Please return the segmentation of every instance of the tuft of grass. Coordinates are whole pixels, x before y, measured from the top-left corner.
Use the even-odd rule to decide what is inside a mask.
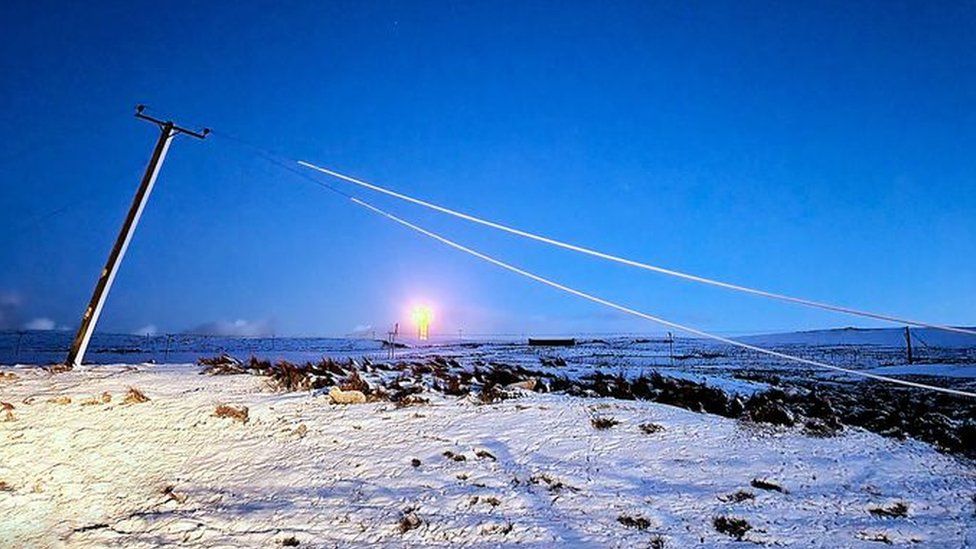
[[[165,485],[161,491],[162,495],[166,497],[167,501],[174,501],[179,504],[182,504],[186,502],[188,498],[185,494],[177,493],[173,485]]]
[[[221,404],[216,407],[214,414],[217,417],[222,418],[226,418],[241,422],[242,424],[246,424],[249,419],[248,407],[244,406],[237,407],[226,404]]]
[[[107,392],[103,392],[100,396],[94,396],[81,402],[81,406],[87,406],[107,404],[111,402],[112,398],[111,394]]]
[[[742,490],[737,491],[737,492],[723,496],[719,496],[718,500],[725,502],[736,503],[740,503],[749,500],[754,500],[756,495],[751,492],[746,491]]]
[[[0,402],[0,409],[3,413],[4,421],[14,421],[15,419],[13,412],[15,408],[13,405],[7,402]]]
[[[531,476],[527,481],[531,484],[545,484],[550,492],[559,492],[566,489],[577,492],[578,488],[567,485],[561,481],[550,476],[544,473],[540,474]],[[516,486],[518,484],[516,476],[515,482]]]
[[[493,461],[497,461],[496,457],[492,454],[486,450],[479,450],[475,453],[477,457],[483,459],[489,459]]]
[[[127,405],[131,404],[135,404],[144,403],[150,401],[150,400],[142,391],[137,388],[130,386],[123,400],[123,404]]]
[[[664,549],[666,546],[666,539],[660,535],[656,535],[649,540],[649,545],[650,549]]]
[[[618,523],[622,524],[623,526],[640,530],[645,530],[650,527],[651,523],[648,519],[640,516],[620,515],[617,519]]]
[[[0,480],[0,492],[13,492],[14,490],[13,486],[6,482],[2,480]]]
[[[462,454],[456,454],[449,450],[444,452],[443,451],[443,456],[447,458],[457,462],[461,462],[466,461],[466,457]]]
[[[662,425],[655,423],[644,423],[639,425],[639,428],[646,434],[653,434],[664,431],[665,429]]]
[[[48,400],[49,403],[60,405],[66,405],[72,403],[72,397],[65,395],[54,397]]]
[[[907,516],[909,507],[905,502],[898,502],[886,507],[882,506],[870,508],[868,510],[873,516],[885,518],[902,518]]]
[[[293,536],[291,536],[283,539],[282,538],[281,545],[285,547],[296,547],[300,545],[300,541]]]
[[[599,430],[604,430],[609,429],[621,423],[612,417],[595,417],[591,419],[591,423],[593,427]]]
[[[768,491],[774,491],[782,493],[788,493],[786,489],[779,485],[764,479],[754,478],[750,483],[752,487]]]
[[[214,357],[203,357],[197,360],[197,364],[205,367],[201,373],[212,375],[235,375],[248,373],[243,363],[239,360],[226,354],[222,354]]]
[[[746,520],[742,518],[723,516],[718,516],[713,518],[713,526],[715,530],[741,541],[752,528],[752,527]]]

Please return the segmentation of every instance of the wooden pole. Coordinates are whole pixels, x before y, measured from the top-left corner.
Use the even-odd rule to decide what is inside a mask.
[[[909,365],[913,364],[913,357],[911,337],[910,328],[906,326],[904,329],[904,335],[906,343],[907,359]]]
[[[176,126],[173,122],[160,120],[143,113],[144,107],[140,105],[136,110],[136,117],[156,124],[161,131],[151,155],[150,160],[113,247],[101,272],[88,305],[83,315],[80,325],[62,369],[69,370],[82,363],[100,315],[123,258],[147,203],[173,137],[181,133],[203,139],[210,131],[195,132]]]

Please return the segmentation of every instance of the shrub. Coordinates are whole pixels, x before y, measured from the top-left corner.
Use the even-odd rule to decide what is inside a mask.
[[[248,422],[249,418],[248,408],[245,406],[236,407],[225,404],[221,404],[216,407],[214,415],[220,418],[226,418],[241,422],[242,424]]]
[[[727,535],[741,541],[744,537],[753,527],[744,519],[734,517],[718,516],[713,519],[713,527],[719,532]]]
[[[899,502],[887,507],[874,507],[869,509],[869,512],[876,517],[889,518],[899,518],[906,517],[908,512],[908,505],[903,502]]]
[[[619,424],[620,422],[611,417],[595,417],[591,419],[591,423],[593,427],[599,430],[603,430],[611,428]]]

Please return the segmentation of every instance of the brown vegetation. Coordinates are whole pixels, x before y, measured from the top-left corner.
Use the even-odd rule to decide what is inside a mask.
[[[623,525],[630,528],[635,528],[639,530],[645,530],[650,527],[651,523],[648,519],[640,516],[620,515],[617,519],[618,522]]]
[[[236,407],[228,404],[221,404],[216,407],[214,414],[217,417],[222,418],[226,418],[241,422],[242,424],[246,424],[249,419],[249,415],[248,408],[245,406]]]
[[[103,392],[101,396],[93,396],[81,402],[81,406],[85,406],[100,405],[110,403],[112,399],[111,394],[107,392]]]
[[[150,401],[150,400],[142,391],[137,388],[130,386],[123,400],[123,404],[129,405],[130,404],[135,404],[144,403]]]
[[[894,504],[886,507],[881,506],[870,508],[869,511],[873,516],[885,518],[902,518],[907,516],[909,507],[905,502],[898,502]]]
[[[752,526],[744,519],[740,518],[723,516],[718,516],[713,519],[713,527],[719,532],[727,535],[741,541],[748,532],[752,530]]]
[[[593,427],[599,430],[609,429],[619,424],[620,422],[612,417],[594,417],[590,420]]]
[[[639,428],[646,434],[652,434],[664,431],[665,429],[662,425],[655,423],[644,423],[639,425]]]
[[[13,412],[15,408],[13,405],[7,402],[0,402],[0,409],[3,413],[4,421],[14,421],[15,419]]]

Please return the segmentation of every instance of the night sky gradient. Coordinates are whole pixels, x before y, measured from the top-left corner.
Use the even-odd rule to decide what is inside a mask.
[[[217,132],[204,143],[180,137],[174,144],[99,325],[99,330],[337,336],[408,321],[412,304],[429,303],[439,334],[633,332],[660,333],[660,328],[572,298],[477,261],[367,212],[262,158],[230,136],[464,211],[597,249],[732,282],[940,323],[976,324],[976,5],[972,2],[573,2],[152,2],[5,2],[0,9],[0,161],[0,329],[75,327],[156,140],[156,129],[131,117],[134,104],[146,103],[154,114]],[[454,239],[559,281],[657,315],[724,333],[878,324],[741,296],[575,255],[480,228],[308,173]]]

